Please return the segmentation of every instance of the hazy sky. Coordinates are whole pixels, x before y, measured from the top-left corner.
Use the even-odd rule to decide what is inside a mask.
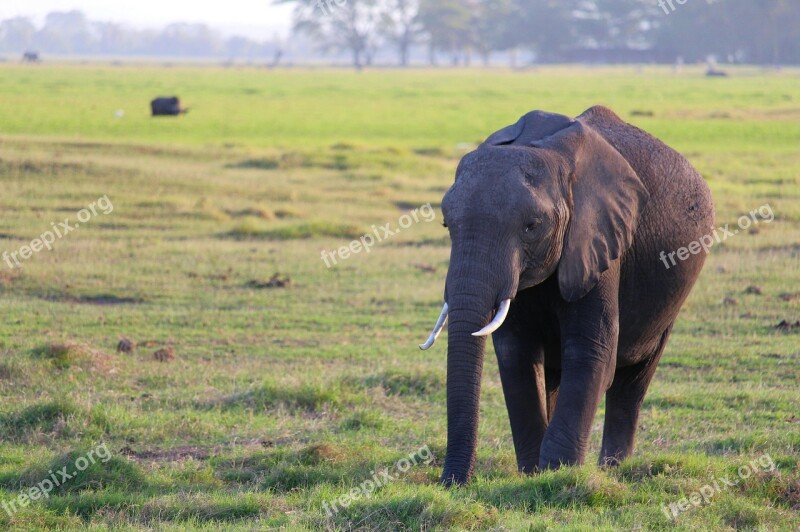
[[[135,27],[160,27],[172,22],[202,22],[228,33],[237,33],[258,38],[270,38],[275,32],[286,33],[290,25],[292,5],[273,5],[271,0],[65,0],[0,0],[0,20],[16,16],[30,16],[39,24],[47,13],[54,11],[82,10],[90,19],[123,22]]]

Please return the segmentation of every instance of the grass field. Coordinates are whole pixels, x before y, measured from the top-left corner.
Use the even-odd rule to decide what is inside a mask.
[[[285,71],[73,65],[0,66],[0,252],[16,252],[64,221],[81,225],[12,268],[0,261],[0,529],[268,529],[407,530],[494,529],[514,530],[727,529],[798,530],[800,524],[800,357],[800,315],[800,71],[735,70],[731,79],[705,79],[700,71],[552,68],[520,73],[504,71]],[[775,216],[713,248],[701,279],[684,308],[645,403],[634,457],[611,471],[590,465],[527,477],[518,474],[493,350],[486,355],[476,481],[462,489],[446,490],[437,486],[445,448],[445,342],[424,353],[418,349],[439,313],[450,245],[438,206],[461,155],[490,133],[536,108],[576,115],[593,104],[603,104],[682,151],[705,176],[715,196],[719,226],[767,204]],[[416,222],[372,248],[327,268],[320,253],[343,245],[430,202],[436,219]],[[179,93],[193,111],[175,120],[148,117],[150,97]],[[345,506],[337,501],[387,468],[393,480]],[[603,423],[600,405],[588,461],[595,462]],[[116,351],[123,337],[138,344],[132,352]],[[45,479],[59,480],[45,498]],[[399,461],[416,453],[414,466]]]

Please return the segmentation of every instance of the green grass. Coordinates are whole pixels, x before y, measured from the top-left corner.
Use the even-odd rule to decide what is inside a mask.
[[[98,215],[13,269],[0,261],[0,502],[10,500],[105,441],[113,459],[93,464],[79,476],[10,516],[0,509],[1,529],[397,529],[430,530],[471,529],[743,529],[796,530],[800,522],[800,330],[776,330],[777,323],[800,321],[800,71],[739,69],[731,79],[705,79],[698,67],[677,76],[668,70],[548,68],[516,74],[505,70],[367,71],[133,67],[92,65],[0,66],[0,252],[17,250],[106,194],[114,212]],[[534,107],[574,115],[602,103],[681,150],[705,176],[715,196],[720,226],[768,202],[777,218],[713,247],[703,275],[684,308],[644,405],[636,455],[612,471],[589,465],[526,477],[518,474],[492,347],[486,355],[476,481],[463,489],[445,490],[437,486],[445,451],[445,344],[424,353],[418,350],[438,314],[450,248],[438,207],[461,155],[486,136]],[[351,241],[430,202],[437,219],[416,224],[328,269],[320,256]],[[425,445],[436,456],[330,516],[323,507]],[[662,510],[767,454],[773,463],[672,520]],[[167,92],[180,94],[193,112],[176,119],[150,119],[148,99]],[[593,426],[590,461],[599,453],[603,406]],[[123,336],[139,344],[133,353],[115,352]],[[161,348],[173,348],[175,360],[155,360]],[[275,273],[287,283],[268,283]]]

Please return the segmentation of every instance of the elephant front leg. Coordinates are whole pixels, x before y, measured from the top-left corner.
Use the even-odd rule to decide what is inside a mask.
[[[493,335],[493,339],[497,356],[502,386],[510,422],[518,467],[521,472],[532,473],[538,470],[540,449],[547,426],[547,401],[542,350],[514,334],[509,328],[504,327]]]
[[[561,377],[555,409],[541,446],[539,466],[543,469],[584,463],[594,419],[602,396],[613,380],[618,336],[618,316],[613,298],[600,297],[593,291],[565,313],[566,320],[562,325]]]

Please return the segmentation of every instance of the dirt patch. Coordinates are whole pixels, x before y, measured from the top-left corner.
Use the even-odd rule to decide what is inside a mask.
[[[53,177],[60,176],[80,175],[103,178],[113,175],[123,177],[132,177],[138,174],[137,170],[113,167],[103,167],[92,163],[80,162],[66,162],[42,160],[6,160],[0,159],[0,174],[6,174],[16,176],[28,176],[32,175]]]
[[[268,209],[257,207],[259,208],[251,208],[236,210],[226,210],[225,212],[230,216],[235,218],[238,217],[253,217],[271,221],[276,219],[277,215]]]
[[[117,352],[129,354],[134,352],[137,346],[136,342],[127,338],[122,338],[118,343],[117,348]]]
[[[248,159],[240,161],[239,162],[226,165],[226,168],[237,169],[250,169],[273,170],[281,167],[280,160],[273,158],[258,158],[256,159]]]
[[[0,270],[0,287],[5,288],[17,281],[22,277],[22,273],[18,270],[8,271],[4,270]]]
[[[154,352],[153,356],[154,360],[161,362],[167,362],[171,361],[175,359],[175,353],[173,347],[167,347],[158,350]]]
[[[111,306],[137,304],[144,303],[145,299],[118,296],[111,294],[102,294],[78,296],[61,292],[49,292],[41,294],[36,294],[42,299],[47,301],[100,306]]]
[[[387,245],[395,247],[414,247],[418,248],[425,247],[450,247],[451,243],[449,235],[439,238],[430,238],[411,241],[392,241],[387,243]]]
[[[176,462],[190,459],[197,460],[205,460],[212,456],[212,450],[194,446],[185,446],[166,449],[155,449],[140,451],[134,451],[130,446],[126,446],[119,450],[119,454],[125,455],[130,459],[136,461]]]
[[[245,286],[249,288],[259,289],[282,288],[292,287],[293,283],[292,279],[288,276],[282,276],[278,273],[274,273],[267,281],[252,280],[248,281]]]
[[[82,365],[92,362],[95,354],[87,347],[77,343],[65,342],[63,343],[52,343],[41,346],[32,350],[32,355],[36,358],[50,361],[55,367],[62,368],[66,368],[75,365]]]
[[[413,152],[418,155],[422,156],[431,157],[445,157],[446,155],[445,151],[439,147],[424,147],[422,148],[414,149]]]
[[[301,461],[309,465],[318,465],[331,462],[335,463],[344,461],[347,455],[343,450],[325,443],[311,445],[301,450],[298,455]]]
[[[413,264],[412,266],[418,269],[423,272],[428,273],[436,273],[438,270],[438,268],[432,265],[428,264]]]
[[[123,297],[107,294],[101,294],[103,295],[83,296],[76,298],[76,302],[86,304],[102,306],[107,306],[131,304],[138,304],[143,302],[143,300],[135,298]]]
[[[0,362],[0,381],[15,381],[20,379],[23,375],[19,368],[13,365],[4,362]]]
[[[244,223],[240,224],[227,233],[219,235],[224,238],[231,238],[237,240],[285,240],[319,238],[328,237],[346,239],[356,239],[363,235],[363,229],[353,225],[343,224],[336,224],[328,222],[310,222],[271,229]]]

